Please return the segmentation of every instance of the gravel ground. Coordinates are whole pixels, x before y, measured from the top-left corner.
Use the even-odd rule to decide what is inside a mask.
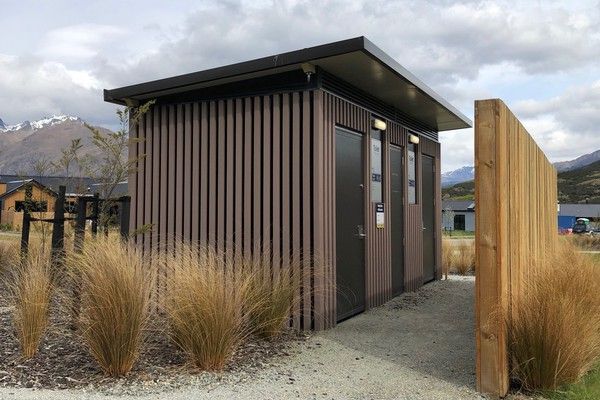
[[[153,379],[131,385],[126,381],[110,382],[100,386],[86,386],[62,390],[15,388],[0,388],[0,399],[115,399],[134,400],[164,399],[175,400],[191,398],[198,399],[475,399],[481,398],[475,391],[475,368],[473,307],[474,277],[452,277],[449,281],[434,282],[415,293],[405,294],[378,308],[339,324],[335,329],[316,334],[306,340],[287,339],[287,345],[275,344],[274,355],[255,357],[239,368],[220,374],[191,374],[180,371],[183,376],[176,383]],[[262,349],[259,353],[268,351],[268,346],[259,343],[255,345]]]

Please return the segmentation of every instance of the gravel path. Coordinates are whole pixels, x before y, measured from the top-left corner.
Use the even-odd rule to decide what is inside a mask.
[[[475,390],[473,299],[474,277],[452,277],[449,281],[434,282],[415,293],[405,294],[382,306],[340,324],[334,329],[314,335],[309,339],[293,345],[289,356],[277,356],[262,368],[217,376],[201,374],[190,380],[186,386],[177,389],[167,388],[163,391],[134,390],[119,391],[118,385],[110,392],[81,389],[56,391],[7,388],[0,389],[0,399],[46,399],[55,400],[116,398],[130,400],[168,399],[175,400],[191,398],[198,399],[449,399],[480,399]]]

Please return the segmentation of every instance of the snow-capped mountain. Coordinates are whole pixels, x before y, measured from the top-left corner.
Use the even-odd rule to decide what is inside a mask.
[[[33,121],[26,121],[13,125],[9,125],[0,120],[0,174],[31,174],[38,175],[49,172],[40,170],[48,167],[49,163],[58,160],[62,155],[61,150],[68,147],[73,139],[81,139],[80,155],[94,155],[98,151],[91,141],[91,131],[84,125],[84,121],[78,117],[66,115],[54,115],[54,116]],[[98,128],[103,132],[110,132],[103,128]]]
[[[441,182],[443,188],[449,186],[474,179],[474,174],[475,170],[474,166],[465,166],[458,169],[441,174]]]
[[[50,117],[44,118],[33,122],[27,121],[22,122],[18,124],[12,125],[6,125],[0,118],[0,132],[4,133],[9,132],[15,132],[20,131],[31,130],[36,131],[46,127],[52,126],[63,123],[69,121],[82,122],[80,118],[72,116],[64,115],[55,115]]]

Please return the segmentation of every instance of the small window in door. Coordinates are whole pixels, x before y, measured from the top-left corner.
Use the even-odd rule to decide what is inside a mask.
[[[417,180],[416,157],[416,145],[411,143],[407,145],[408,153],[408,175],[407,179],[408,191],[407,189],[408,196],[408,200],[409,204],[417,204]]]

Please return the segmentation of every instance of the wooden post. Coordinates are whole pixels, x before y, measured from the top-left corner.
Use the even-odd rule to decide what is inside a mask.
[[[78,210],[76,220],[74,243],[74,253],[81,253],[83,249],[85,233],[85,227],[87,204],[87,199],[83,197],[78,197]],[[73,274],[71,307],[71,330],[77,330],[81,305],[81,278],[79,273],[75,272]]]
[[[129,225],[130,205],[131,201],[129,196],[125,196],[120,199],[120,234],[122,239],[124,240],[128,239],[129,235]]]
[[[64,262],[64,208],[66,187],[61,185],[59,188],[58,196],[55,202],[53,227],[52,232],[51,251],[53,278],[55,279],[58,277],[57,272],[61,270]]]
[[[92,217],[92,223],[91,227],[92,235],[95,237],[97,234],[98,229],[99,207],[99,193],[94,193],[92,203],[93,201],[92,208],[93,206]]]
[[[21,255],[23,258],[27,257],[28,251],[29,242],[30,228],[31,219],[30,210],[32,202],[32,188],[29,183],[25,188],[25,197],[23,213],[22,231],[21,240]]]

